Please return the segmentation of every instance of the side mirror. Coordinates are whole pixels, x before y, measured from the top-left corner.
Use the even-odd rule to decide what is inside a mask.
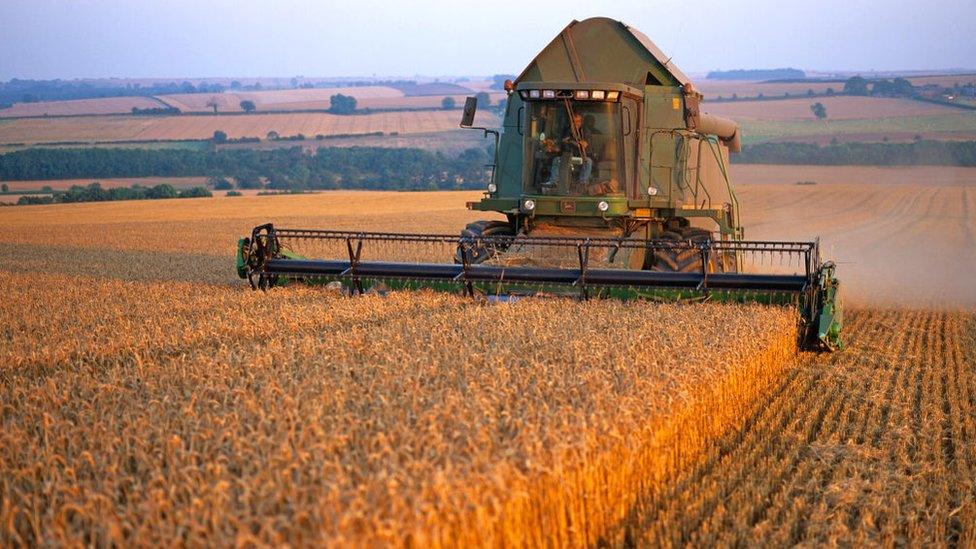
[[[461,127],[472,127],[473,125],[477,107],[477,97],[467,97],[464,104],[462,118],[460,124]]]

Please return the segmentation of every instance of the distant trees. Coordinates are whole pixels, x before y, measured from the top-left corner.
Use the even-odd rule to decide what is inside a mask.
[[[456,105],[455,98],[447,96],[442,99],[441,104],[442,108],[446,110],[454,109]]]
[[[256,149],[158,149],[57,148],[27,149],[0,154],[0,181],[58,179],[144,177],[207,177],[211,185],[225,187],[221,179],[236,183],[238,189],[262,188],[266,185],[279,189],[299,188],[312,189],[374,189],[481,188],[485,181],[488,153],[482,148],[472,149],[456,156],[416,149],[396,149],[360,147],[321,148],[309,153],[297,146],[292,148]]]
[[[210,197],[212,193],[205,188],[197,187],[177,191],[171,184],[160,184],[150,187],[135,185],[131,187],[116,187],[105,189],[96,181],[86,186],[74,185],[66,191],[54,191],[51,196],[23,196],[18,200],[18,204],[46,204],[130,200],[153,199]]]
[[[235,178],[238,188],[243,189],[259,189],[263,187],[263,183],[260,178],[256,173],[246,168],[245,169],[236,171]]]
[[[869,94],[868,84],[867,80],[859,76],[854,76],[845,81],[843,92],[848,95],[865,96]]]
[[[217,98],[216,97],[212,97],[207,101],[206,106],[212,108],[214,114],[218,113],[219,102]]]
[[[233,189],[233,184],[225,177],[217,175],[207,177],[207,185],[211,187],[216,190],[226,190]]]
[[[224,131],[216,130],[213,135],[212,139],[214,143],[221,144],[226,143],[228,139],[227,135]]]
[[[256,108],[255,103],[251,100],[242,100],[239,105],[242,110],[247,113],[255,112]]]
[[[755,144],[744,147],[742,153],[734,156],[733,161],[737,163],[835,165],[877,165],[881,166],[920,165],[976,166],[976,141],[943,141],[921,140],[905,143],[861,143],[857,142],[841,143],[832,139],[831,145],[822,147],[815,144],[788,142],[775,142]]]
[[[131,112],[134,115],[149,115],[153,116],[174,115],[178,115],[182,113],[178,108],[172,107],[158,107],[144,108],[132,107]]]
[[[357,102],[354,97],[341,94],[335,94],[330,97],[330,111],[335,114],[351,114],[356,110]]]
[[[268,141],[276,141],[281,138],[279,134],[276,130],[272,130],[268,132],[267,131],[266,138]]]
[[[811,105],[810,108],[811,111],[818,120],[825,120],[827,117],[827,112],[825,107],[822,103],[818,102]]]
[[[4,183],[1,185],[0,186],[0,192],[7,193],[9,192],[9,188],[8,184]]]
[[[31,80],[14,78],[6,82],[0,82],[0,105],[24,101],[29,102],[129,96],[140,96],[147,97],[177,93],[221,93],[224,87],[219,84],[209,84],[204,82],[194,85],[189,82],[178,83],[174,82],[145,85],[98,80],[94,81],[80,80]]]
[[[478,107],[489,107],[491,104],[491,100],[490,95],[486,92],[478,92],[475,96],[477,100]]]
[[[882,95],[902,97],[911,97],[916,95],[916,91],[913,85],[907,79],[901,78],[896,78],[892,81],[884,80],[876,80],[872,82],[872,86],[871,95]]]

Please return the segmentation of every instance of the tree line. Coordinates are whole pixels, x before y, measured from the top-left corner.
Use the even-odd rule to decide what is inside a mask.
[[[976,166],[976,141],[938,141],[917,139],[908,143],[834,143],[827,146],[805,143],[790,142],[764,143],[745,146],[740,154],[732,155],[732,161],[736,163],[781,164],[901,166],[908,165],[939,165],[969,167]]]
[[[160,149],[65,148],[39,148],[16,151],[0,155],[0,180],[11,181],[90,178],[95,179],[130,177],[181,177],[202,176],[230,179],[237,188],[302,189],[399,189],[403,190],[481,188],[487,179],[485,165],[490,160],[486,149],[468,149],[457,156],[417,149],[396,149],[373,147],[323,148],[309,152],[294,148],[262,150],[252,149],[210,150]]]
[[[121,85],[97,81],[65,80],[58,79],[50,80],[15,79],[5,82],[0,82],[0,106],[8,106],[16,102],[30,103],[44,101],[82,99],[131,96],[149,96],[182,93],[219,93],[225,90],[223,85],[202,82],[195,85],[189,81],[161,83],[146,85],[129,83]]]
[[[155,199],[211,197],[212,193],[204,187],[196,187],[178,190],[168,184],[160,184],[150,187],[135,185],[128,187],[103,188],[100,183],[96,181],[86,186],[74,185],[66,190],[53,191],[50,196],[23,196],[19,198],[17,203],[21,205],[109,201]]]

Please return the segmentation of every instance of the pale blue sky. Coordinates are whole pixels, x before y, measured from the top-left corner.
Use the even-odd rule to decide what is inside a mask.
[[[518,71],[570,20],[602,15],[620,19],[646,33],[688,73],[713,69],[793,67],[816,70],[895,70],[976,67],[976,1],[830,0],[803,2],[764,0],[753,2],[698,0],[683,2],[669,0],[563,1],[464,1],[283,0],[0,0],[0,81],[15,78],[279,76],[349,76],[478,75]]]

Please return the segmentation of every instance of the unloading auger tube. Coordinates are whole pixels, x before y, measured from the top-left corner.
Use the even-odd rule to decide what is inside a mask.
[[[519,236],[463,237],[452,235],[367,232],[277,228],[268,223],[254,228],[250,237],[238,240],[237,272],[255,288],[264,290],[290,282],[317,283],[339,281],[353,293],[363,293],[380,283],[391,289],[430,289],[486,296],[492,300],[507,300],[517,296],[539,295],[589,298],[645,299],[661,301],[699,300],[777,304],[797,308],[802,349],[827,351],[839,349],[842,318],[833,262],[821,262],[818,242],[627,240],[608,238],[536,237]],[[657,251],[692,251],[701,258],[700,272],[675,272],[633,269],[616,259],[640,248],[651,254]],[[513,250],[555,251],[572,261],[554,266],[518,262]],[[769,272],[710,272],[710,257],[732,257],[752,271],[764,270]],[[491,250],[489,260],[476,264],[471,258],[484,256],[484,250]],[[793,274],[776,273],[791,269]],[[443,262],[454,256],[453,263]]]

